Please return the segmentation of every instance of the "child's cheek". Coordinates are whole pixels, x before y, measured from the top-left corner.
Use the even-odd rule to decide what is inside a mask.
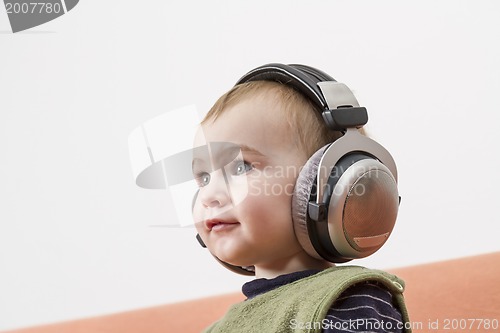
[[[258,177],[247,177],[248,182],[248,197],[260,197],[264,195],[265,191],[265,181],[262,179]]]
[[[195,225],[195,228],[198,233],[204,233],[205,231],[205,229],[203,225],[203,222],[197,222],[193,225]]]
[[[201,222],[203,221],[203,217],[201,205],[198,201],[193,207],[192,213],[193,221],[193,225],[194,223],[197,229],[201,226]]]
[[[249,187],[248,180],[246,176],[234,176],[229,179],[228,188],[228,194],[230,195],[231,205],[235,206],[243,202],[248,195],[249,191]]]

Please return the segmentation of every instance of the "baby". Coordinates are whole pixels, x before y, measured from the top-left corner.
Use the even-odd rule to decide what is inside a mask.
[[[195,141],[196,146],[207,144],[211,149],[211,159],[193,158],[193,170],[199,189],[193,204],[193,213],[199,240],[220,261],[231,269],[247,274],[255,274],[256,279],[242,286],[247,300],[232,307],[224,318],[212,325],[206,332],[358,332],[366,331],[381,332],[403,332],[408,318],[402,295],[404,283],[396,277],[384,272],[353,266],[336,266],[321,255],[312,254],[298,237],[294,199],[297,194],[297,179],[310,158],[323,147],[354,131],[361,136],[363,123],[335,130],[328,126],[328,117],[322,114],[315,101],[294,86],[294,79],[286,76],[298,72],[308,78],[315,69],[296,65],[290,66],[274,64],[262,67],[265,74],[238,84],[219,99],[205,117]],[[361,241],[377,243],[373,252],[381,246],[378,237],[357,237]],[[225,156],[229,162],[220,163],[219,156]],[[277,71],[279,75],[266,75],[266,71]],[[359,108],[351,108],[360,115]],[[383,233],[384,240],[390,233]]]

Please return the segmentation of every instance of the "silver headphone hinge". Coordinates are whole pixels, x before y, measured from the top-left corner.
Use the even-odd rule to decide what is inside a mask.
[[[318,222],[327,220],[328,216],[328,208],[326,204],[322,203],[317,203],[313,201],[309,202],[308,210],[308,214],[310,219],[315,221]]]
[[[343,107],[359,107],[359,103],[350,89],[344,84],[339,82],[333,81],[326,81],[322,82],[317,83],[327,103],[329,109],[332,110],[337,109]]]

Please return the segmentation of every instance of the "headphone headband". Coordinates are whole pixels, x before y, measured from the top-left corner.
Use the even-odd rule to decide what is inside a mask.
[[[240,78],[236,84],[239,84],[252,81],[262,80],[279,82],[292,87],[306,95],[314,104],[322,110],[328,110],[328,105],[321,90],[317,84],[323,81],[337,81],[325,73],[307,66],[301,65],[287,65],[275,63],[272,63],[255,68]]]
[[[343,131],[347,128],[354,127],[361,127],[366,124],[368,120],[368,116],[365,108],[360,107],[356,99],[349,88],[344,84],[337,81],[327,74],[315,68],[303,65],[287,65],[274,63],[259,67],[249,72],[239,79],[236,84],[260,80],[279,82],[293,88],[311,100],[321,114],[325,122],[330,129],[339,131]]]

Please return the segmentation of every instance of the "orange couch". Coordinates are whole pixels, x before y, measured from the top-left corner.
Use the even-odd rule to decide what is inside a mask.
[[[487,254],[391,270],[388,270],[406,280],[406,289],[405,294],[414,332],[500,332],[500,306],[500,252]],[[115,314],[11,331],[8,333],[134,333],[199,332],[210,323],[222,316],[230,305],[243,299],[242,293],[229,294]],[[192,320],[192,313],[197,313],[197,321]]]

